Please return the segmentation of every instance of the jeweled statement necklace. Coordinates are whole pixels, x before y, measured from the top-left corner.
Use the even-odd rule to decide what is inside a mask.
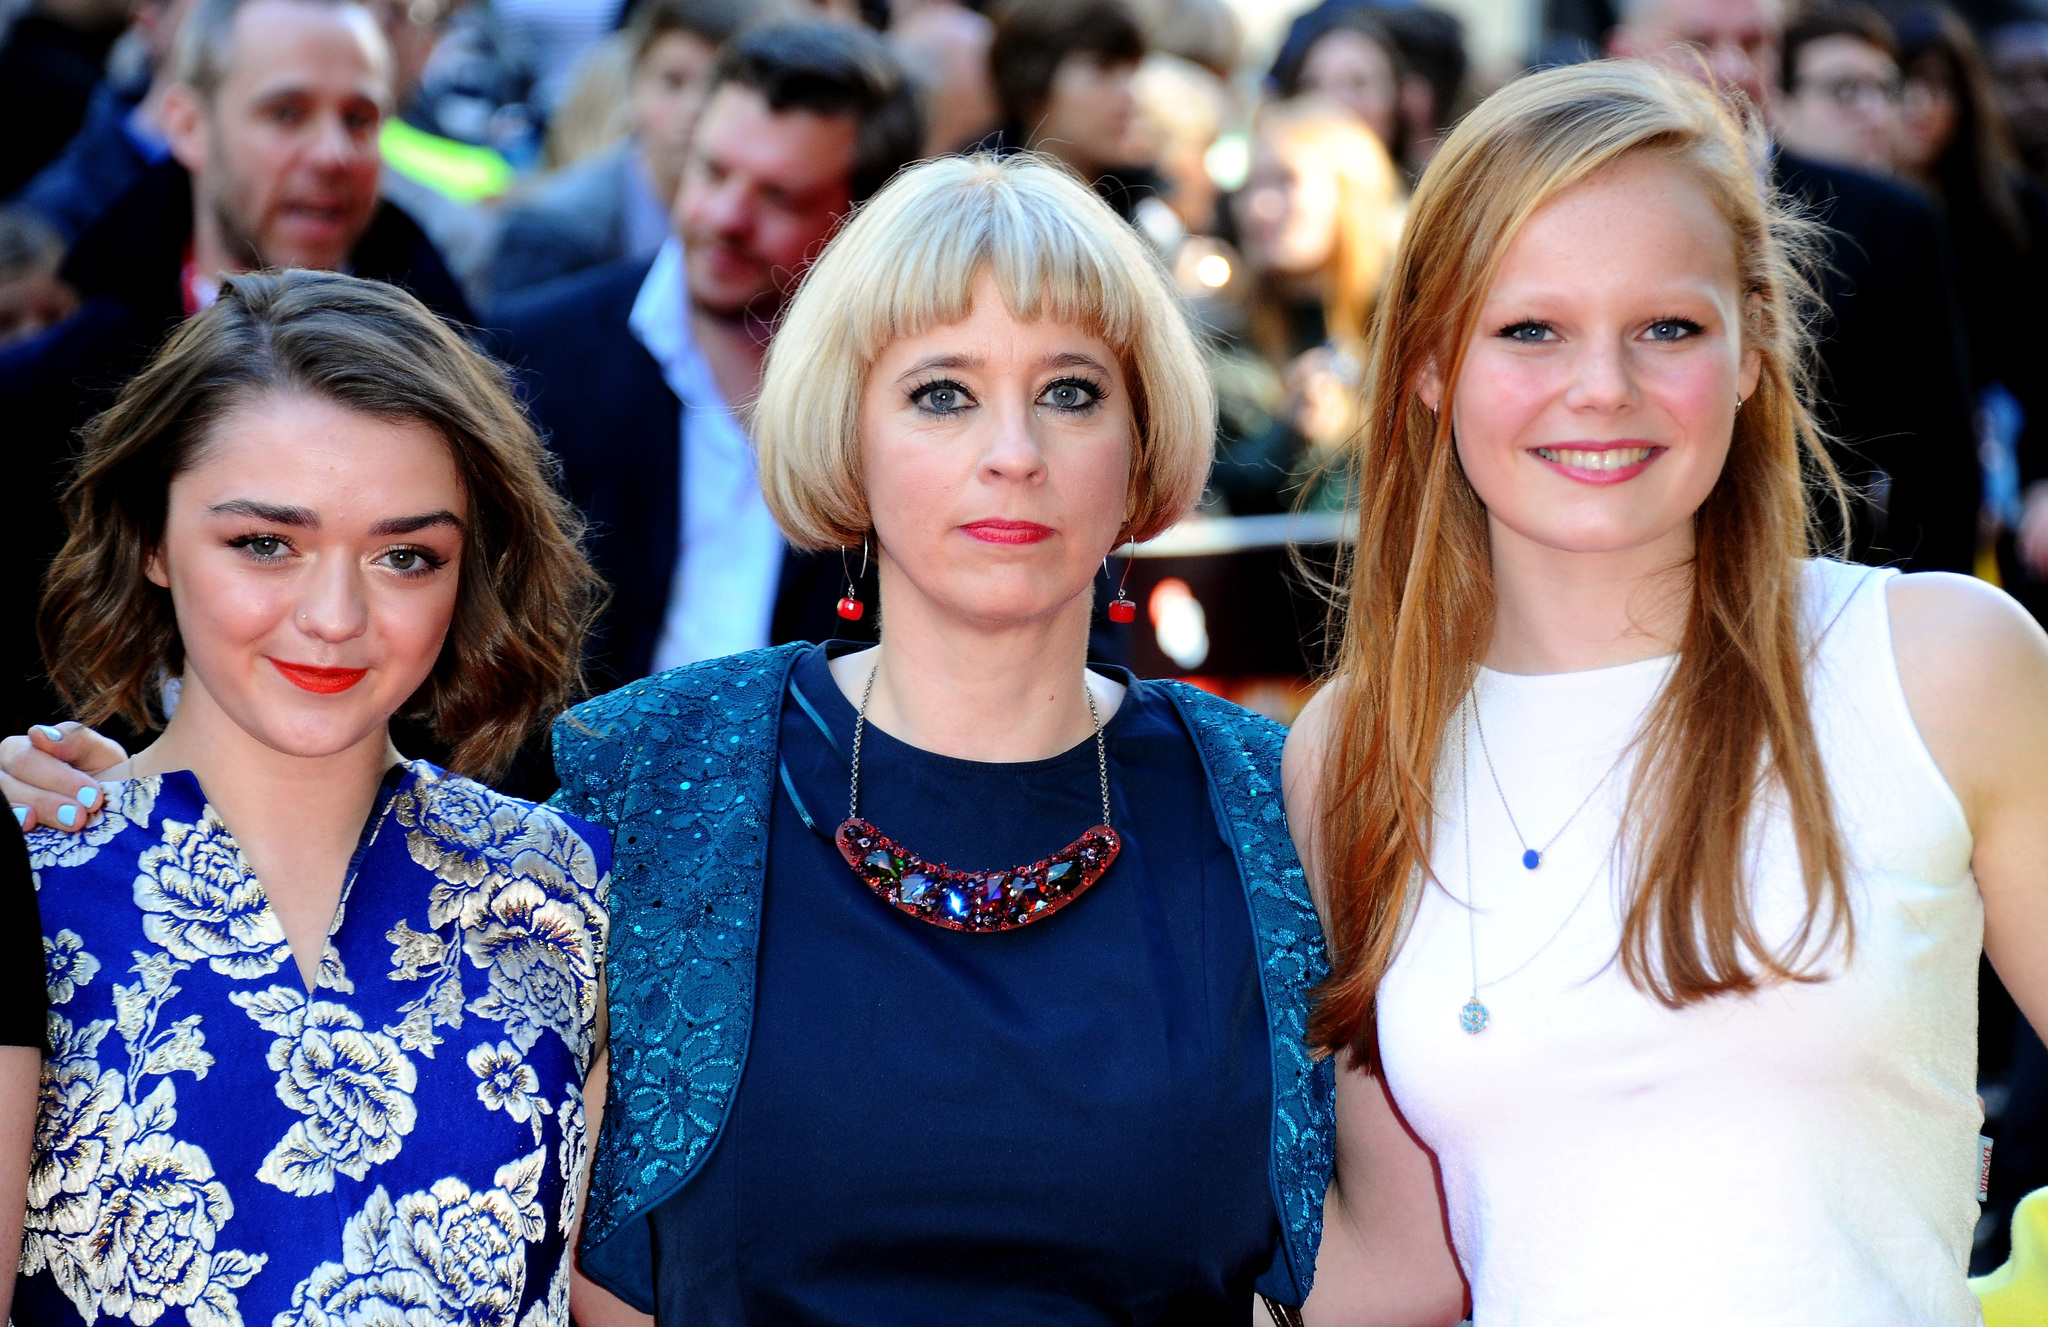
[[[857,877],[885,903],[920,920],[949,929],[977,932],[1004,931],[1043,920],[1073,901],[1100,879],[1120,853],[1120,837],[1110,824],[1105,741],[1096,703],[1084,680],[1083,690],[1094,727],[1103,820],[1061,851],[1029,865],[1005,870],[965,872],[925,859],[883,835],[873,824],[859,816],[860,761],[866,714],[879,666],[871,671],[864,688],[854,734],[849,816],[836,830],[836,844]]]

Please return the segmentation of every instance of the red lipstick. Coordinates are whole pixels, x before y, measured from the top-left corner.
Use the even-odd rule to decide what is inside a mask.
[[[271,657],[270,662],[288,680],[303,690],[319,694],[337,694],[353,687],[367,674],[367,668],[345,668],[323,667],[289,663]]]
[[[1051,528],[1033,522],[996,519],[987,519],[970,523],[961,527],[968,535],[984,542],[1006,545],[1028,545],[1050,538],[1055,532]]]

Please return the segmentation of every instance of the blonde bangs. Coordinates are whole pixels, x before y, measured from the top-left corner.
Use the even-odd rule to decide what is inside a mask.
[[[769,351],[752,424],[765,496],[791,542],[811,549],[857,545],[869,527],[858,445],[859,406],[869,369],[890,343],[969,318],[975,284],[988,271],[1011,314],[1026,322],[1046,320],[1081,327],[1117,353],[1132,395],[1136,434],[1125,533],[1141,539],[1166,527],[1192,507],[1206,479],[1212,447],[1214,396],[1186,316],[1157,255],[1091,191],[1062,169],[1030,157],[981,156],[931,161],[904,172],[857,213],[809,271]]]

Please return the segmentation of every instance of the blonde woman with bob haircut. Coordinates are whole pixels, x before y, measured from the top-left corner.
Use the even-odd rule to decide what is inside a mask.
[[[1325,974],[1320,931],[1279,807],[1280,729],[1198,691],[1086,663],[1093,583],[1107,553],[1177,521],[1195,502],[1209,461],[1213,405],[1192,335],[1157,258],[1084,184],[1037,160],[974,157],[908,169],[858,212],[806,275],[768,357],[754,423],[763,493],[791,541],[879,568],[879,603],[847,594],[846,615],[880,614],[879,647],[793,645],[690,666],[581,706],[556,731],[563,806],[612,828],[619,856],[609,965],[611,1079],[580,1266],[602,1290],[577,1301],[578,1321],[687,1323],[1246,1322],[1255,1291],[1298,1305],[1311,1284],[1331,1163],[1331,1069],[1307,1045],[1308,989]]]
[[[1370,1253],[1385,1210],[1412,1211],[1417,1158],[1434,1153],[1457,1263],[1416,1264],[1449,1297],[1462,1270],[1477,1324],[1971,1324],[1980,1319],[1965,1279],[1976,1209],[1975,978],[1981,948],[2037,1025],[2048,1018],[2048,640],[2007,597],[1970,579],[1855,567],[1817,555],[1812,497],[1841,501],[1806,404],[1809,231],[1760,191],[1743,124],[1708,91],[1650,66],[1624,61],[1535,74],[1497,93],[1456,128],[1419,188],[1373,344],[1359,461],[1366,474],[1340,667],[1288,739],[1289,817],[1327,914],[1335,972],[1319,991],[1313,1038],[1341,1057],[1339,1176],[1330,1211],[1364,1238],[1327,1247],[1310,1322],[1380,1322]]]

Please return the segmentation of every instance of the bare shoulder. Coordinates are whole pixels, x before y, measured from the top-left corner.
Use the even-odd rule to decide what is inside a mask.
[[[1341,683],[1333,682],[1319,689],[1296,718],[1290,728],[1284,745],[1282,767],[1283,786],[1290,817],[1313,812],[1320,778],[1335,724]]]
[[[1920,573],[1896,577],[1888,587],[1892,640],[1902,686],[1915,723],[1940,767],[1968,807],[1987,782],[2016,774],[2013,764],[2048,737],[2048,636],[2022,607],[2002,591],[1976,578],[1948,573]]]
[[[1283,751],[1282,770],[1283,797],[1291,833],[1318,912],[1328,926],[1327,897],[1315,833],[1321,819],[1321,791],[1327,756],[1337,720],[1342,683],[1333,681],[1319,690],[1292,723]]]
[[[1979,701],[1997,704],[2006,698],[1984,693],[2000,690],[1999,683],[2019,684],[2048,681],[2048,637],[2019,604],[2001,590],[1973,577],[1949,573],[1918,573],[1896,577],[1887,589],[1894,649],[1910,697],[1915,689],[1939,688],[1944,704]]]

